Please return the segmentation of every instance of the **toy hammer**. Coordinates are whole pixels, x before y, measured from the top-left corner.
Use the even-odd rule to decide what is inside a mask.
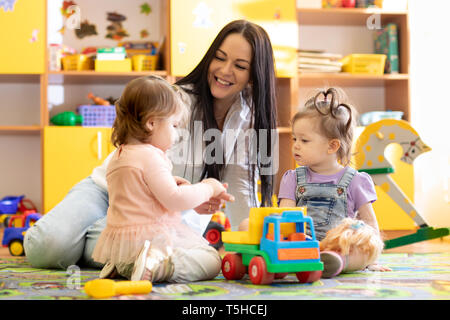
[[[96,298],[106,298],[122,294],[126,295],[131,294],[149,294],[152,290],[152,284],[149,280],[131,281],[116,281],[108,279],[95,279],[86,283],[84,287],[84,291],[90,296]]]

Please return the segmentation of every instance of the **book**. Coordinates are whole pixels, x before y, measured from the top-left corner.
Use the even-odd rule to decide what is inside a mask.
[[[399,66],[398,43],[398,30],[397,25],[393,23],[388,23],[384,28],[380,30],[376,30],[374,37],[374,41],[375,53],[380,54],[384,54],[387,56],[384,73],[391,74],[399,73]]]
[[[124,47],[114,47],[110,48],[99,48],[97,49],[97,53],[119,53],[126,54],[126,51]]]
[[[301,73],[321,73],[325,72],[332,73],[336,73],[341,72],[342,66],[342,62],[338,60],[342,59],[342,55],[334,53],[328,53],[321,50],[298,50],[298,71]]]
[[[317,58],[322,59],[339,60],[343,58],[344,57],[340,54],[323,52],[321,51],[313,51],[299,50],[299,57]]]
[[[300,68],[298,69],[299,73],[340,73],[340,71],[330,70],[324,70],[310,69],[306,69]]]
[[[311,64],[322,65],[328,65],[340,67],[342,66],[342,63],[339,61],[334,61],[330,59],[319,59],[313,58],[299,57],[298,60],[299,63]]]
[[[305,64],[299,64],[299,70],[314,70],[317,72],[339,72],[341,71],[341,67],[339,66],[331,66],[323,65]]]

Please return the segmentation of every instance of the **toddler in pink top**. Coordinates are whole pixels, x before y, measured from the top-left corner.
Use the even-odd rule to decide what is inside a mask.
[[[205,179],[199,183],[190,185],[185,179],[172,176],[172,164],[165,153],[173,144],[177,138],[177,127],[183,120],[186,110],[181,92],[160,77],[151,76],[134,79],[126,87],[121,97],[116,103],[116,119],[113,126],[112,141],[117,148],[108,166],[106,175],[109,197],[106,228],[102,231],[92,256],[94,260],[105,264],[100,276],[102,278],[113,278],[119,275],[128,279],[139,280],[182,282],[212,279],[220,272],[221,260],[217,251],[209,245],[205,239],[182,223],[180,211],[194,208],[226,191],[226,186],[214,179]]]

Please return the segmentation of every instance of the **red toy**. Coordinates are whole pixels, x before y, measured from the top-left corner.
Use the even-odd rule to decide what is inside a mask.
[[[102,105],[107,106],[111,105],[109,101],[106,100],[96,96],[92,93],[91,92],[88,94],[88,98],[92,100],[95,104],[96,105]]]
[[[218,250],[224,245],[221,238],[221,231],[231,231],[231,225],[229,220],[223,212],[219,211],[214,213],[203,235],[203,236],[209,243],[213,247]]]
[[[342,7],[350,8],[354,8],[356,3],[356,0],[342,0]]]

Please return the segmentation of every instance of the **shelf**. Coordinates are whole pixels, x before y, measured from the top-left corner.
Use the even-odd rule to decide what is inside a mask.
[[[131,79],[143,76],[157,75],[165,77],[169,74],[165,70],[145,71],[116,72],[99,72],[92,70],[86,71],[48,71],[49,80],[48,78],[49,84],[124,84],[130,81]]]
[[[292,129],[291,131],[291,127],[277,127],[277,130],[279,134],[284,134],[291,133]]]
[[[386,84],[390,82],[401,81],[405,81],[409,79],[409,74],[395,74],[373,75],[357,75],[346,73],[298,73],[299,84],[303,86],[313,86],[334,85],[356,87],[360,87],[381,86]]]
[[[0,74],[0,83],[39,83],[41,74]]]
[[[324,9],[302,8],[297,8],[297,15],[298,23],[302,25],[366,25],[368,18],[374,14],[380,14],[381,22],[395,20],[407,16],[407,11],[388,11],[376,8],[328,8]]]
[[[16,134],[23,135],[27,135],[40,134],[42,128],[41,127],[37,125],[31,126],[4,126],[0,125],[0,135],[9,134],[18,135]]]

